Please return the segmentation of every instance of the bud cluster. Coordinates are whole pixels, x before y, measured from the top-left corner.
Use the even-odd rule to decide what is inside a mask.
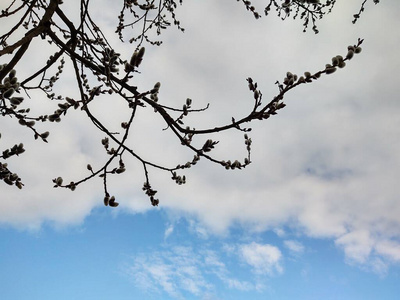
[[[54,183],[55,183],[54,187],[58,187],[62,186],[63,180],[63,178],[62,177],[58,177],[52,180],[53,182]]]
[[[154,102],[158,102],[158,95],[161,84],[160,82],[157,82],[154,86],[152,90],[150,90],[150,99],[154,101]]]
[[[183,119],[183,118],[189,114],[191,107],[192,103],[192,99],[188,98],[187,97],[185,104],[183,104],[182,109],[182,113],[176,120],[176,122],[182,125],[184,124]],[[186,145],[190,144],[191,140],[193,136],[192,134],[189,134],[185,135],[183,142],[182,140],[182,145]],[[188,130],[191,128],[187,127],[185,128]]]
[[[154,197],[157,192],[157,191],[152,189],[150,184],[148,181],[144,183],[142,190],[146,192],[144,193],[148,196],[149,196],[151,203],[154,206],[158,206],[159,202],[159,200],[154,198]]]
[[[0,180],[3,180],[6,184],[10,185],[14,185],[18,187],[20,189],[22,189],[23,183],[21,182],[21,178],[16,174],[11,172],[8,168],[8,164],[6,163],[0,163]]]
[[[70,184],[69,184],[64,187],[71,189],[69,190],[74,191],[76,189],[76,185],[75,182],[71,181]]]
[[[12,148],[4,150],[2,153],[2,154],[1,158],[6,159],[14,155],[18,155],[24,153],[25,151],[23,143],[19,143],[21,144],[15,144]]]
[[[116,202],[115,196],[110,196],[107,192],[104,198],[104,205],[107,206],[113,207],[117,207],[119,204],[120,203]]]
[[[20,189],[22,189],[23,183],[22,184],[21,179],[16,173],[12,173],[8,168],[8,164],[6,163],[0,163],[0,180],[3,180],[6,184],[11,185],[15,185]],[[24,152],[25,150],[22,143],[18,145],[15,145],[11,148],[4,151],[0,157],[1,158],[6,159],[14,155],[18,155]],[[1,139],[1,135],[0,133],[0,137]]]
[[[187,162],[183,165],[178,164],[175,169],[186,169],[191,167],[192,166],[196,165],[199,160],[200,160],[200,156],[196,155],[194,155],[194,157],[192,161],[189,161]]]
[[[295,84],[312,82],[313,79],[318,79],[322,73],[331,74],[335,72],[339,68],[343,68],[347,65],[345,61],[353,58],[354,54],[359,54],[362,50],[361,45],[363,41],[362,39],[359,39],[357,45],[352,45],[348,46],[348,51],[345,58],[340,55],[335,56],[331,59],[331,63],[325,65],[325,69],[312,75],[310,72],[304,72],[304,76],[299,77],[295,74],[290,73],[292,72],[287,72],[286,76],[283,82],[287,88]],[[283,90],[283,86],[281,84],[279,89]]]
[[[109,72],[114,73],[118,73],[119,71],[118,65],[120,64],[120,58],[119,60],[120,54],[115,52],[114,50],[109,48],[104,48],[106,49],[102,52],[103,56],[101,59],[101,61],[104,66],[107,70]]]
[[[251,146],[252,142],[251,138],[249,138],[247,134],[244,134],[246,149],[249,153],[251,150]]]
[[[185,136],[183,137],[181,141],[181,145],[182,145],[186,146],[191,144],[194,134],[195,133],[185,133]],[[191,130],[190,126],[186,126],[186,131],[187,131]],[[192,129],[195,130],[195,128]]]
[[[172,172],[172,176],[171,179],[176,181],[175,182],[179,185],[181,185],[186,183],[186,177],[184,174],[183,176],[177,175],[177,173],[176,172]]]
[[[298,77],[296,74],[292,74],[291,72],[287,72],[286,77],[284,79],[283,83],[288,86],[291,86],[292,85],[297,81]]]
[[[260,90],[257,89],[257,82],[254,82],[252,78],[247,78],[247,79],[249,90],[253,92],[253,96],[255,101],[256,101],[256,106],[262,105],[261,104],[262,94]]]
[[[19,105],[21,104],[24,99],[23,97],[15,97],[17,96],[12,97],[15,92],[19,93],[20,82],[19,84],[18,79],[16,76],[16,71],[17,70],[13,69],[9,72],[8,76],[3,79],[3,82],[0,83],[0,99],[6,99],[10,102],[11,106],[15,108]],[[6,64],[2,65],[0,65],[0,71],[6,67]]]
[[[143,59],[144,53],[145,53],[145,49],[143,46],[139,51],[135,51],[132,56],[130,60],[130,61],[125,63],[125,72],[129,73],[130,72],[134,71],[135,68],[139,67]]]
[[[106,137],[102,139],[101,142],[104,147],[109,155],[115,155],[117,152],[118,151],[114,149],[116,148],[109,148],[109,141],[108,137]]]
[[[122,160],[121,158],[119,161],[119,166],[118,168],[114,168],[111,172],[113,174],[120,174],[124,172],[125,172],[126,168],[125,170],[125,165]]]
[[[147,10],[154,9],[155,7],[154,3],[153,5],[154,0],[152,3],[140,4],[139,4],[137,0],[125,0],[124,3],[125,6],[129,8],[131,8],[134,4],[134,6],[138,6],[139,8],[143,10]]]
[[[237,160],[235,160],[232,164],[231,160],[226,161],[222,160],[224,161],[221,161],[221,165],[225,167],[225,169],[229,170],[230,169],[234,170],[235,169],[237,168],[240,169],[245,165],[243,165]]]
[[[60,116],[63,111],[62,109],[59,109],[57,110],[52,114],[48,116],[48,120],[51,122],[60,122],[61,120]]]
[[[244,134],[246,149],[248,153],[248,158],[247,156],[244,160],[244,163],[242,163],[237,160],[236,160],[233,162],[230,161],[232,160],[225,161],[223,160],[219,163],[227,170],[231,169],[232,170],[237,169],[241,169],[245,167],[251,163],[250,158],[251,146],[252,142],[251,138],[249,138],[247,134]]]
[[[332,58],[332,64],[326,64],[325,68],[325,72],[326,74],[330,74],[334,73],[337,69],[337,67],[342,68],[343,68],[347,65],[346,64],[342,56],[340,55],[338,55]]]
[[[242,0],[248,11],[251,11],[256,19],[259,19],[261,16],[256,10],[254,6],[252,5],[251,1],[246,0]]]
[[[268,15],[271,9],[271,6],[274,5],[279,17],[282,19],[289,17],[292,11],[294,12],[293,19],[299,18],[304,20],[303,27],[303,32],[306,31],[310,23],[312,24],[312,29],[316,34],[319,32],[316,23],[317,20],[322,18],[325,13],[330,13],[332,9],[335,4],[336,0],[327,0],[323,3],[319,0],[280,0],[281,3],[277,3],[280,1],[274,0],[270,0],[268,5],[264,10],[265,15]]]
[[[149,38],[151,29],[156,29],[156,34],[160,35],[163,30],[172,25],[172,22],[167,17],[166,11],[172,19],[174,25],[183,32],[185,30],[180,26],[180,21],[176,19],[175,9],[177,8],[177,0],[159,1],[157,5],[157,2],[153,0],[145,0],[141,1],[135,0],[124,0],[124,5],[118,17],[118,23],[116,32],[121,40],[123,40],[123,30],[128,27],[132,27],[133,23],[138,25],[139,22],[143,22],[142,26],[134,26],[140,28],[139,32],[129,39],[130,44],[136,42],[140,45],[145,41],[153,45],[161,45],[163,41],[153,41]],[[126,11],[130,14],[133,20],[125,21],[126,17]],[[179,3],[182,4],[183,0],[179,0]]]
[[[218,141],[214,141],[210,139],[208,139],[203,146],[201,150],[203,152],[209,152],[213,149],[216,144],[218,144]]]
[[[351,60],[349,59],[353,58],[354,54],[358,54],[361,53],[362,49],[359,45],[353,45],[355,46],[350,45],[349,47],[348,45],[348,52],[346,56],[346,59]]]
[[[183,112],[183,115],[186,116],[188,115],[188,111],[191,107],[192,101],[192,99],[188,98],[186,100],[186,104],[184,104],[182,108]]]
[[[62,58],[58,67],[56,68],[58,69],[55,75],[53,76],[48,79],[48,83],[47,85],[43,87],[45,91],[50,92],[52,89],[54,85],[60,77],[59,76],[63,71],[65,63],[65,62],[64,58]],[[48,60],[47,63],[48,65],[52,64],[55,59],[53,55],[51,55]],[[50,97],[52,100],[55,96],[56,95],[52,93],[47,95],[49,99]],[[57,97],[60,99],[61,95]]]

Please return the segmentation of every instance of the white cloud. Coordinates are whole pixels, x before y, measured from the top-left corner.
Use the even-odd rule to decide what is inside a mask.
[[[344,248],[345,253],[347,258],[356,261],[354,262],[362,263],[366,262],[372,250],[374,245],[374,241],[371,237],[369,232],[365,230],[358,231],[354,231],[346,234],[336,240],[336,244]]]
[[[206,282],[200,268],[201,266],[198,255],[194,255],[192,248],[176,247],[170,251],[160,252],[155,252],[148,254],[135,255],[132,265],[126,271],[130,277],[132,277],[137,286],[151,293],[155,292],[160,293],[163,291],[172,297],[178,299],[183,299],[182,292],[188,292],[196,296],[202,295],[203,293],[212,289],[212,285]],[[145,280],[149,284],[142,284]]]
[[[382,277],[386,276],[389,268],[389,264],[382,259],[378,257],[375,257],[369,261],[367,265],[363,265],[362,268],[366,268],[369,271],[371,271],[381,276]]]
[[[227,284],[229,288],[235,289],[241,291],[249,291],[257,289],[258,291],[259,287],[255,288],[254,284],[251,283],[247,281],[240,281],[236,279],[226,278],[228,279],[224,279],[225,283]]]
[[[285,247],[289,249],[292,253],[299,254],[303,253],[305,249],[304,245],[301,243],[297,241],[293,240],[285,240],[284,243]]]
[[[377,253],[378,253],[386,257],[392,261],[399,262],[400,262],[400,243],[390,240],[385,240],[377,244],[375,249]]]
[[[278,236],[280,237],[284,237],[286,233],[285,230],[284,230],[281,228],[274,228],[274,230],[273,230],[277,235]]]
[[[172,234],[174,230],[174,227],[171,223],[166,229],[164,233],[164,238],[165,240]]]
[[[275,273],[282,273],[283,269],[281,265],[282,256],[281,252],[277,247],[267,244],[260,244],[253,242],[250,244],[245,244],[240,247],[240,252],[244,261],[252,267],[257,274],[266,274],[271,275]]]
[[[150,294],[161,295],[166,292],[171,298],[182,299],[186,292],[198,298],[217,297],[216,290],[220,290],[222,285],[225,289],[241,291],[261,291],[265,289],[265,284],[262,279],[275,273],[282,273],[282,268],[280,264],[280,253],[278,249],[270,245],[253,244],[242,245],[229,245],[231,249],[236,249],[234,259],[229,259],[229,267],[224,261],[223,255],[224,247],[214,249],[208,246],[197,249],[191,247],[173,246],[169,250],[155,251],[148,251],[141,253],[136,253],[124,271],[128,277],[132,279],[135,285]],[[255,272],[254,276],[246,276],[247,280],[243,280],[232,275],[231,269],[240,266],[245,274]],[[246,265],[240,265],[241,260],[245,261]],[[256,259],[257,254],[262,259]]]
[[[208,271],[216,275],[228,288],[237,290],[241,291],[245,291],[260,290],[261,287],[255,283],[248,281],[239,280],[231,277],[230,273],[224,262],[221,261],[216,251],[208,250],[203,251],[204,259],[205,264]],[[237,245],[224,245],[222,248],[223,250],[230,249],[237,249]]]
[[[197,236],[203,239],[207,239],[209,235],[206,228],[201,224],[198,222],[192,219],[190,219],[189,222],[189,230],[195,234]]]
[[[400,243],[394,240],[390,240],[380,237],[372,237],[368,231],[364,230],[357,231],[353,231],[335,240],[335,243],[344,250],[347,259],[350,264],[357,264],[362,268],[376,273],[383,276],[387,274],[389,267],[391,263],[400,263]]]

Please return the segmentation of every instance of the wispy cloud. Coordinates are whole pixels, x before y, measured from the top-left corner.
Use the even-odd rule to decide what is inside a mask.
[[[184,299],[186,293],[199,298],[214,295],[221,286],[225,289],[243,291],[262,291],[265,287],[261,279],[265,276],[282,273],[281,260],[281,254],[277,247],[269,245],[252,243],[248,244],[233,245],[230,247],[237,250],[234,261],[229,262],[237,267],[245,267],[244,271],[255,276],[250,276],[250,280],[243,280],[232,275],[232,272],[221,257],[223,248],[213,249],[205,247],[198,249],[187,247],[175,246],[167,250],[136,254],[129,266],[125,269],[125,273],[132,279],[136,286],[151,294],[159,295],[165,293],[176,299]],[[242,260],[246,263],[247,267],[241,265]]]
[[[352,231],[336,239],[335,243],[344,250],[346,257],[348,263],[357,265],[364,269],[375,272],[380,275],[386,275],[391,263],[397,264],[400,263],[400,243],[394,240],[388,239],[383,236],[372,237],[370,233],[366,230],[360,230],[358,231]]]
[[[301,254],[304,252],[305,248],[303,244],[298,241],[294,240],[285,240],[284,242],[284,246],[289,249],[292,253],[297,254]]]
[[[241,280],[232,277],[231,273],[226,266],[224,262],[222,262],[216,250],[209,250],[202,251],[204,258],[205,264],[207,268],[212,274],[216,275],[218,279],[220,279],[222,283],[230,289],[233,289],[241,291],[246,291],[257,290],[260,288],[256,284],[250,281]],[[237,246],[231,244],[230,249],[237,249]],[[226,245],[222,246],[222,250],[226,250]],[[236,259],[239,257],[235,257]]]
[[[276,247],[268,244],[260,244],[253,242],[250,244],[241,245],[239,249],[242,257],[244,261],[252,267],[256,274],[266,274],[271,275],[277,273],[279,274],[283,272],[283,267],[281,266],[282,254],[280,250]]]
[[[197,236],[203,239],[207,239],[209,235],[206,228],[199,222],[198,222],[193,219],[189,219],[189,230]]]
[[[385,240],[377,244],[375,248],[376,252],[386,257],[392,261],[399,263],[400,261],[400,243],[396,242],[392,240]]]
[[[164,240],[165,240],[172,234],[174,230],[174,227],[171,223],[166,229],[164,233]]]
[[[367,260],[370,255],[371,251],[372,251],[374,242],[368,231],[364,230],[359,231],[354,231],[346,234],[336,240],[336,244],[343,247],[347,258],[352,260],[358,263],[363,263]]]
[[[204,291],[212,290],[212,285],[205,280],[200,268],[201,264],[198,255],[193,255],[192,248],[180,247],[174,247],[171,251],[159,252],[154,252],[147,255],[143,253],[134,258],[131,266],[125,271],[132,277],[137,286],[151,293],[157,292],[158,293],[165,292],[170,296],[177,299],[184,299],[183,295],[184,291],[196,296],[202,295]]]

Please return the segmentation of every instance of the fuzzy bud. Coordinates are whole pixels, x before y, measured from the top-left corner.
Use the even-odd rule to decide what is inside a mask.
[[[326,74],[331,74],[335,72],[336,71],[336,67],[329,67],[327,68],[326,69]]]
[[[346,57],[348,60],[352,59],[354,55],[354,51],[350,49],[349,50],[346,56]]]
[[[4,98],[10,98],[15,91],[14,88],[10,88],[4,92],[3,95]]]

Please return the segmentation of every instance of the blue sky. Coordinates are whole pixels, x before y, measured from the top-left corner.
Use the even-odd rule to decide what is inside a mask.
[[[225,299],[395,299],[398,292],[399,268],[393,268],[384,276],[343,263],[343,253],[328,240],[301,238],[288,231],[278,233],[270,232],[249,235],[243,228],[234,226],[226,237],[197,235],[186,219],[178,220],[173,227],[173,232],[167,235],[170,219],[162,209],[144,214],[112,216],[105,207],[94,210],[81,226],[57,230],[45,224],[39,232],[19,232],[10,228],[2,228],[1,265],[2,299],[9,299]],[[259,269],[244,259],[243,249],[255,249],[254,245],[277,247],[282,255],[278,261],[259,265]],[[299,247],[287,247],[288,241],[295,242]]]
[[[59,124],[39,124],[40,128],[51,132],[48,145],[34,141],[30,132],[10,119],[0,118],[1,148],[24,141],[26,153],[8,161],[26,184],[22,191],[6,185],[0,185],[0,299],[302,299],[397,299],[400,292],[400,186],[400,113],[398,75],[400,64],[398,53],[400,38],[398,13],[400,3],[384,1],[375,6],[369,1],[361,18],[355,25],[350,23],[363,1],[338,1],[333,13],[319,22],[320,34],[302,33],[301,21],[287,20],[283,22],[273,15],[255,20],[238,1],[187,1],[176,12],[186,30],[184,34],[170,27],[161,37],[165,43],[160,47],[146,46],[146,55],[134,83],[145,89],[151,89],[157,81],[161,81],[160,102],[170,106],[179,106],[190,96],[196,109],[210,104],[210,109],[187,120],[191,125],[200,128],[229,123],[232,116],[239,117],[252,106],[252,94],[248,92],[246,78],[250,76],[258,82],[265,99],[271,99],[278,91],[274,81],[283,79],[287,71],[299,74],[324,68],[334,55],[346,54],[348,45],[356,43],[358,37],[364,38],[363,51],[348,63],[346,67],[312,84],[297,88],[285,98],[286,107],[276,116],[266,121],[252,124],[252,164],[239,172],[230,172],[204,161],[186,171],[187,184],[177,187],[166,174],[150,169],[152,185],[159,191],[160,207],[153,208],[141,189],[144,180],[140,164],[126,158],[127,172],[108,183],[121,206],[115,209],[103,206],[101,180],[94,180],[73,191],[54,189],[51,180],[59,175],[70,181],[85,176],[87,162],[94,167],[105,157],[100,142],[103,138],[79,112],[72,112]],[[184,151],[178,142],[173,142],[162,121],[150,110],[143,109],[138,114],[130,142],[135,151],[150,160],[175,165],[192,159],[192,154]],[[93,112],[111,128],[118,128],[127,111],[113,96],[106,96],[93,103]],[[242,133],[232,132],[212,137],[220,140],[214,154],[225,159],[237,159],[246,156]],[[119,8],[105,0],[91,10],[108,36],[113,36]],[[22,77],[28,75],[52,49],[33,43],[28,61],[22,60],[17,72]],[[33,113],[48,113],[49,103],[42,96],[32,93]],[[58,92],[77,97],[66,66],[64,84],[56,87]],[[116,36],[109,39],[129,59],[133,45],[119,43]],[[65,14],[75,16],[78,7],[65,2]],[[0,57],[0,63],[4,63],[8,57]]]

